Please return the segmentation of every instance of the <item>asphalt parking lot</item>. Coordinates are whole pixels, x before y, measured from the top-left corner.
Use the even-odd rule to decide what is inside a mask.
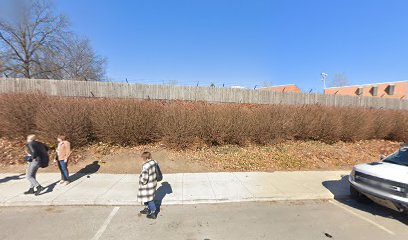
[[[138,213],[140,208],[132,206],[112,206],[38,207],[8,207],[0,208],[0,239],[94,239],[173,239],[200,240],[235,239],[314,239],[360,239],[379,240],[392,239],[408,239],[408,215],[401,214],[376,205],[363,205],[350,200],[345,200],[341,202],[334,201],[261,202],[224,204],[177,205],[169,206],[162,206],[158,219],[154,220],[147,219]]]

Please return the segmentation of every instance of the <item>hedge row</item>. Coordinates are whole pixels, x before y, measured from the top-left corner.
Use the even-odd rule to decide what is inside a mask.
[[[49,97],[42,95],[14,94],[0,95],[0,136],[11,138],[23,138],[27,135],[33,133],[37,134],[44,140],[48,142],[54,142],[57,135],[62,134],[66,135],[75,146],[82,146],[94,141],[125,145],[134,145],[158,142],[162,142],[172,147],[183,148],[195,146],[233,144],[243,145],[248,144],[267,144],[289,139],[308,140],[317,140],[329,143],[340,141],[351,141],[373,139],[384,139],[400,141],[406,141],[408,137],[408,112],[404,111],[365,109],[361,108],[340,108],[311,105],[301,106],[268,105],[224,104],[211,104],[200,102],[176,102],[143,101],[124,99],[100,99]]]

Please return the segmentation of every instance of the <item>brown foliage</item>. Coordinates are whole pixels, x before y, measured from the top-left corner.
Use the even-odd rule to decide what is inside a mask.
[[[84,99],[68,98],[46,98],[38,107],[35,119],[36,131],[43,141],[50,143],[56,143],[57,136],[62,135],[66,136],[67,140],[71,142],[72,146],[82,146],[88,143],[92,137],[91,124],[89,117],[90,104],[88,100]]]
[[[165,143],[171,147],[182,148],[186,148],[195,145],[201,145],[200,135],[200,131],[199,116],[197,113],[200,108],[197,104],[187,103],[172,103],[166,104],[163,108],[163,112],[160,119],[160,127],[162,135],[162,139]]]
[[[212,104],[200,102],[183,102],[179,101],[171,102],[143,101],[124,99],[90,99],[49,97],[38,95],[0,95],[0,134],[10,138],[21,138],[32,132],[38,133],[45,141],[54,142],[57,135],[64,134],[77,146],[86,145],[90,140],[123,145],[133,145],[151,143],[160,141],[171,147],[180,148],[186,148],[194,146],[235,144],[244,145],[248,143],[265,144],[280,142],[284,140],[315,140],[331,143],[342,141],[346,142],[370,139],[386,139],[398,141],[408,141],[408,113],[404,111],[363,109],[364,108],[340,108],[311,105],[300,106],[272,105],[218,104]]]
[[[0,96],[0,136],[3,136],[11,138],[20,138],[24,139],[28,134],[32,134],[35,129],[35,124],[33,120],[37,113],[37,109],[43,100],[45,96],[34,94],[4,94]]]
[[[109,143],[125,145],[144,144],[157,141],[159,137],[159,127],[158,129],[159,114],[162,112],[160,103],[147,101],[125,100],[109,100],[93,100],[94,107],[91,115],[91,119],[96,138],[100,141]]]
[[[198,115],[198,126],[200,134],[200,138],[208,145],[241,144],[248,142],[250,127],[248,116],[250,114],[250,110],[245,107],[242,107],[238,105],[223,105],[201,104],[196,114]]]

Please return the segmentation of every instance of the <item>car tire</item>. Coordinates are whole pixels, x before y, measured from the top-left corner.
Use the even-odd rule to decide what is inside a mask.
[[[357,202],[367,204],[372,202],[368,197],[361,193],[351,185],[350,186],[350,194],[351,198],[357,201]]]

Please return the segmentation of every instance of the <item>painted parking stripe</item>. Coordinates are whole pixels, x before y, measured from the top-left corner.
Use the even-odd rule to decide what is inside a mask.
[[[359,214],[344,206],[334,201],[329,201],[329,202],[338,207],[355,216],[358,217],[363,220],[369,223],[386,232],[392,235],[396,235],[395,234],[394,232],[379,224]]]
[[[115,207],[110,214],[103,224],[99,229],[92,239],[93,240],[99,240],[100,238],[103,234],[113,218],[117,213],[120,207]]]

